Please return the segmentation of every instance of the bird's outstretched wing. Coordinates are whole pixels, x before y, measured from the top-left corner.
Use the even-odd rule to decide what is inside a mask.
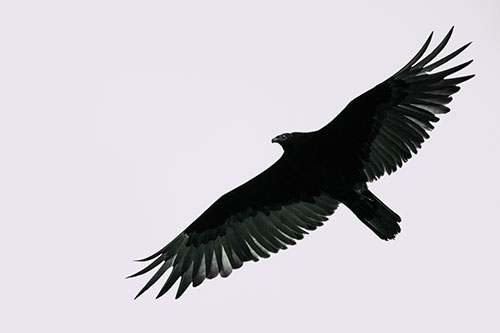
[[[446,70],[434,73],[432,71],[454,58],[470,45],[469,43],[441,59],[431,63],[445,47],[454,31],[452,27],[441,43],[426,57],[422,58],[431,41],[432,33],[418,52],[410,62],[388,79],[350,102],[342,112],[326,126],[316,132],[324,144],[322,148],[327,155],[329,151],[335,152],[335,158],[339,169],[354,173],[359,181],[372,181],[378,179],[385,173],[389,174],[393,172],[417,152],[424,140],[430,137],[428,133],[434,128],[432,124],[439,120],[438,115],[450,112],[446,106],[452,99],[451,95],[460,89],[457,85],[473,77],[474,75],[451,78],[446,78],[471,64],[472,60]]]
[[[282,249],[295,244],[295,240],[302,239],[307,230],[313,230],[322,225],[338,206],[338,202],[325,193],[315,189],[313,184],[290,173],[291,169],[286,167],[286,162],[283,157],[268,169],[251,180],[223,196],[204,212],[201,216],[165,247],[153,255],[140,261],[153,260],[150,265],[130,277],[141,275],[157,268],[156,272],[139,293],[136,298],[148,289],[171,267],[170,274],[160,291],[157,297],[161,296],[169,290],[177,280],[181,278],[176,297],[180,297],[191,283],[195,287],[201,284],[206,278],[210,279],[220,275],[225,278],[235,269],[240,268],[245,261],[257,261],[261,258],[266,258]]]

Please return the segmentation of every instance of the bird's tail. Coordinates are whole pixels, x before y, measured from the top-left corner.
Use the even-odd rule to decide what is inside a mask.
[[[344,204],[367,226],[378,236],[382,239],[386,240],[393,239],[401,230],[398,223],[401,221],[401,218],[381,201],[372,193],[367,189],[363,189],[356,198]]]

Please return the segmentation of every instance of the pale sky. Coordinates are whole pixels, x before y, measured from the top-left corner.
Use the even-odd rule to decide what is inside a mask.
[[[366,1],[262,1],[0,1],[0,204],[2,276],[0,332],[161,332],[166,331],[205,332],[500,332],[500,263],[499,219],[500,117],[497,101],[500,71],[500,5],[498,1]],[[150,276],[124,280],[145,265],[131,261],[149,255],[169,242],[221,195],[261,172],[281,156],[281,148],[269,140],[282,132],[315,130],[332,120],[350,100],[392,75],[414,56],[431,31],[435,31],[434,47],[452,26],[456,28],[445,54],[473,40],[473,44],[450,65],[475,60],[462,74],[478,75],[463,85],[422,150],[399,171],[369,186],[402,220],[402,231],[394,241],[381,241],[343,205],[325,225],[289,249],[257,263],[247,263],[227,279],[217,278],[189,290],[177,301],[173,290],[157,301],[158,284],[134,302],[133,298]]]

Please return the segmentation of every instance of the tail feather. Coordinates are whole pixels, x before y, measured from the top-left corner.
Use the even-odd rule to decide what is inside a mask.
[[[364,189],[352,202],[346,203],[349,209],[369,228],[379,237],[384,240],[394,239],[397,234],[401,231],[399,224],[401,218],[372,193],[368,189]]]

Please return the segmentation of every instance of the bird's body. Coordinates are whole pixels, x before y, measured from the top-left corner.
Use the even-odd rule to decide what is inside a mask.
[[[431,36],[413,59],[393,76],[350,102],[340,114],[320,130],[307,133],[285,133],[271,140],[283,146],[284,152],[280,159],[261,174],[222,196],[170,243],[153,255],[142,260],[155,260],[148,266],[132,276],[141,275],[159,266],[158,270],[137,296],[147,290],[171,267],[173,268],[158,297],[170,289],[177,279],[181,278],[176,298],[180,296],[190,284],[197,286],[207,278],[212,278],[218,275],[225,277],[248,260],[257,261],[292,245],[306,233],[322,225],[340,204],[344,204],[382,240],[393,239],[400,230],[400,217],[368,190],[367,183],[393,172],[417,152],[433,127],[432,123],[439,121],[438,115],[450,111],[444,104],[451,101],[451,95],[459,90],[458,84],[469,79],[474,75],[449,79],[445,78],[467,66],[468,62],[438,73],[426,74],[456,56],[466,48],[468,44],[440,60],[431,63],[444,47],[451,36],[453,28],[438,46],[425,58],[421,59],[429,44]]]

